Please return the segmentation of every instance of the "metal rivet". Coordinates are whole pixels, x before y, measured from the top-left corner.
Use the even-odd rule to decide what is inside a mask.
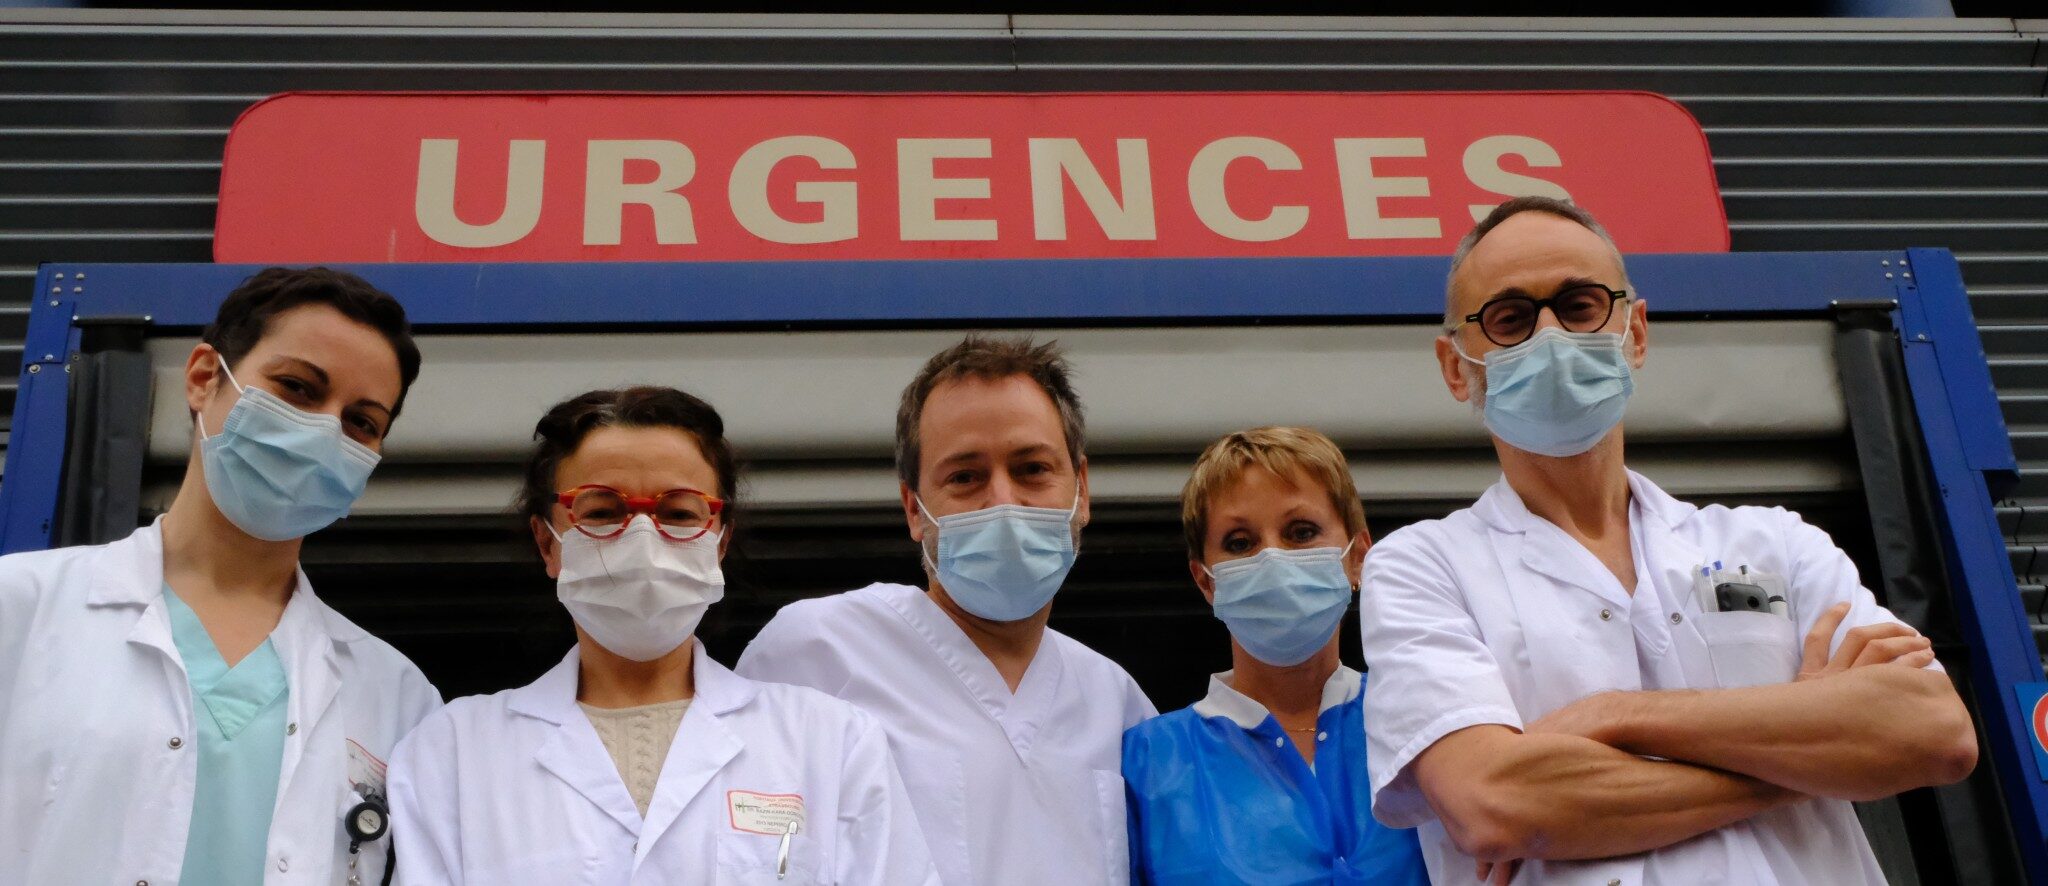
[[[51,289],[51,294],[61,294],[62,290],[62,286],[53,286]]]
[[[1678,613],[1672,613],[1670,616],[1670,621],[1674,624],[1678,624],[1682,622],[1682,615]]]
[[[1894,275],[1889,272],[1884,274],[1885,279],[1893,279]]]
[[[55,354],[44,354],[44,361],[51,361],[55,360]]]
[[[85,279],[86,275],[84,272],[79,272],[75,274],[75,279],[81,280]]]
[[[47,303],[51,307],[55,307],[59,306],[60,302],[53,300]]]
[[[58,280],[61,280],[65,278],[65,274],[62,272],[56,272],[53,277]]]
[[[1902,272],[1902,277],[1909,279],[1913,276],[1911,272]]]
[[[31,364],[27,367],[27,371],[31,374],[36,374],[40,372],[40,364]]]
[[[168,741],[168,746],[172,749],[180,749],[183,745],[182,737],[173,736]]]
[[[1881,260],[1880,265],[1886,267],[1891,266],[1889,260]]]
[[[1611,610],[1607,609],[1602,609],[1600,612],[1600,618],[1604,621],[1611,620],[1612,616]]]
[[[1921,333],[1916,335],[1916,340],[1924,342],[1929,340],[1928,334]]]
[[[83,286],[74,286],[72,291],[75,293],[83,293]]]

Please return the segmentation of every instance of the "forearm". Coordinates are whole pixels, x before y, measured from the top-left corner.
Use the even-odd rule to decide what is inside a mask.
[[[1588,737],[1632,753],[1667,758],[1748,775],[1804,794],[1858,800],[1886,797],[1907,789],[1959,780],[1975,765],[1976,737],[1967,713],[1943,673],[1887,664],[1857,669],[1824,679],[1727,690],[1622,693],[1598,696],[1608,725]]]
[[[1512,737],[1467,760],[1483,769],[1475,778],[1461,778],[1451,791],[1425,791],[1458,847],[1482,860],[1602,858],[1653,850],[1726,826],[1798,798],[1795,794],[1759,780],[1684,763],[1649,760],[1576,736],[1531,734]]]

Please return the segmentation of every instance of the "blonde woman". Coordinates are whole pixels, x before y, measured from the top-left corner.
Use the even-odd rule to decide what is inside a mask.
[[[1339,449],[1324,435],[1305,428],[1267,427],[1232,433],[1205,449],[1183,491],[1183,524],[1193,581],[1231,632],[1233,670],[1212,676],[1207,697],[1190,707],[1139,724],[1125,733],[1122,770],[1128,786],[1132,881],[1141,884],[1427,884],[1427,877],[1414,832],[1389,830],[1372,819],[1366,766],[1361,674],[1339,662],[1337,631],[1355,592],[1361,561],[1371,541],[1349,469]]]

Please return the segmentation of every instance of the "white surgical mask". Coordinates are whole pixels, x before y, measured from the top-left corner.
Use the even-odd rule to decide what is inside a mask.
[[[636,515],[619,535],[606,539],[593,538],[580,531],[555,532],[559,545],[558,597],[578,625],[605,649],[631,660],[650,661],[672,652],[691,637],[709,606],[723,598],[724,580],[719,564],[720,533],[711,530],[690,541],[671,541],[659,533],[653,521]]]

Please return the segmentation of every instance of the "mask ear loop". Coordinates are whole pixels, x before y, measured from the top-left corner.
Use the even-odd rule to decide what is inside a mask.
[[[238,382],[223,358],[216,351],[216,362],[230,383],[236,389],[238,397],[245,393],[245,389]],[[202,443],[217,435],[208,435],[204,428],[203,416],[200,416],[196,424]]]
[[[1339,555],[1340,568],[1348,558],[1349,551],[1356,545],[1357,538],[1355,533]],[[1359,580],[1352,580],[1351,585],[1351,589],[1353,593],[1358,593],[1361,589]]]
[[[937,546],[937,536],[940,530],[938,518],[931,514],[918,495],[913,492],[913,500],[917,507],[920,514],[931,526],[932,541],[929,550],[923,540],[919,539],[920,558],[935,581],[938,571],[932,552]]]

